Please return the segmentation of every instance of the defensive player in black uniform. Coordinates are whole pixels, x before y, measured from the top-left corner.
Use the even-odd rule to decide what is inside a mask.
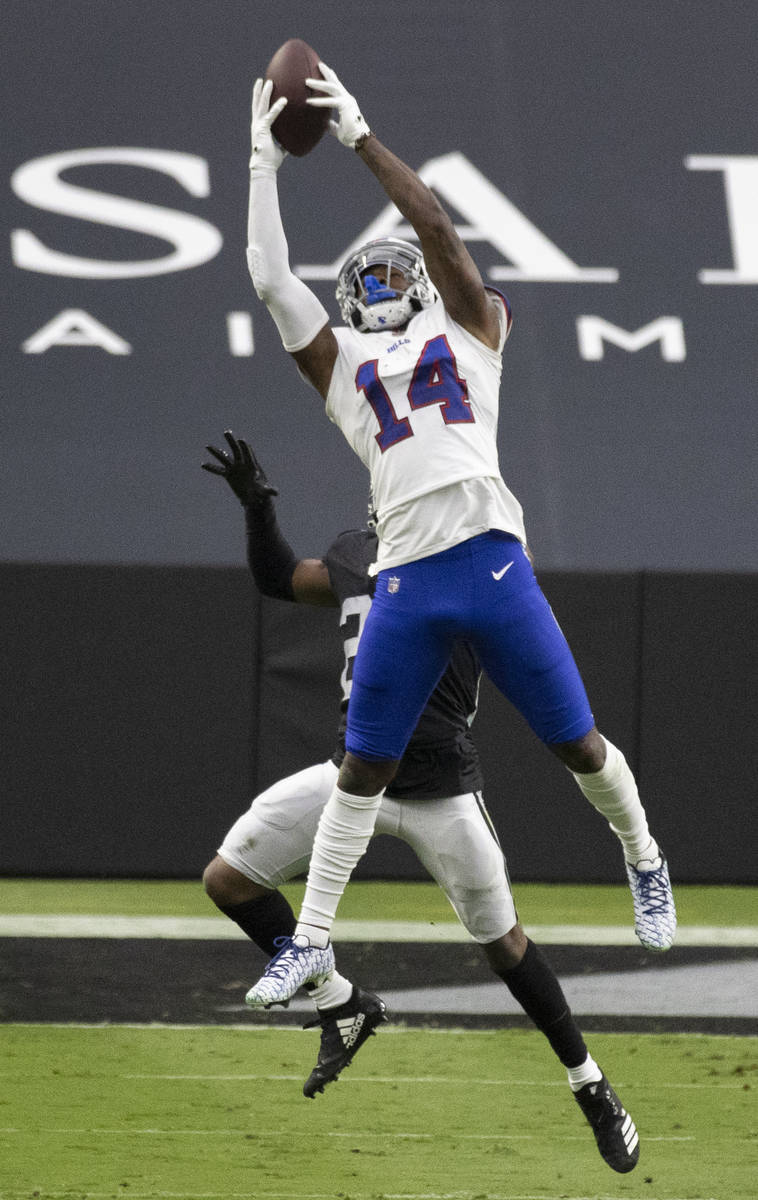
[[[480,944],[490,966],[547,1039],[567,1071],[570,1087],[592,1128],[601,1154],[613,1169],[626,1173],[636,1165],[639,1151],[636,1127],[588,1050],[554,972],[517,920],[503,854],[481,798],[481,770],[470,727],[476,710],[480,668],[469,645],[460,643],[421,717],[398,770],[383,799],[375,832],[394,834],[407,842],[447,895],[462,923]],[[216,461],[202,466],[225,479],[241,502],[246,514],[249,566],[263,595],[301,603],[339,606],[345,646],[344,691],[338,748],[332,758],[283,780],[261,794],[232,827],[203,875],[207,894],[268,956],[295,930],[296,918],[278,885],[306,870],[320,813],[328,799],[344,752],[344,734],[353,660],[374,587],[367,569],[376,556],[376,536],[371,529],[347,531],[336,539],[323,558],[298,560],[278,527],[272,496],[276,495],[246,442],[226,431],[229,451],[208,447]],[[315,1004],[322,1033],[318,1061],[302,1090],[312,1098],[337,1076],[386,1016],[382,999],[345,979],[335,970],[325,979],[306,985]]]

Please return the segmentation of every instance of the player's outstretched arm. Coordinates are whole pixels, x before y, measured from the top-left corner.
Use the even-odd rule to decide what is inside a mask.
[[[248,443],[228,430],[224,434],[229,450],[222,450],[210,445],[206,448],[216,461],[202,464],[203,469],[224,479],[243,506],[246,518],[248,562],[257,586],[262,594],[270,597],[321,606],[334,606],[338,603],[332,591],[327,568],[321,559],[298,559],[278,526],[273,498],[279,493],[270,483]]]
[[[290,269],[288,247],[280,215],[277,186],[277,173],[287,154],[273,138],[271,127],[287,101],[283,96],[271,106],[272,82],[258,79],[254,87],[252,104],[250,178],[247,261],[249,270],[258,296],[267,306],[280,334],[285,350],[292,354],[305,374],[325,397],[337,352],[336,341],[328,323],[328,314],[316,296]]]
[[[355,150],[376,176],[390,199],[413,227],[418,235],[429,275],[437,288],[451,317],[488,345],[497,347],[501,335],[497,305],[486,291],[480,273],[449,217],[434,194],[415,172],[379,141],[371,131],[361,112],[357,101],[342,84],[334,71],[324,63],[319,63],[323,79],[306,79],[308,86],[317,94],[306,102],[313,106],[332,107],[337,117],[330,122],[330,129],[343,144]]]

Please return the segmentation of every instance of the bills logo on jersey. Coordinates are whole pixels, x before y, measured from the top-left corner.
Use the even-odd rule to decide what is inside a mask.
[[[389,577],[387,587],[388,593],[393,594],[397,593],[399,590],[401,581],[399,577],[393,575]]]

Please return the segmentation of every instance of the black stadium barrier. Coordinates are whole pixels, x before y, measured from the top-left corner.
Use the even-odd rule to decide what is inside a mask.
[[[336,612],[259,599],[246,569],[3,565],[0,569],[3,621],[7,633],[2,752],[4,835],[0,843],[0,873],[32,876],[190,877],[198,875],[225,831],[259,788],[331,754],[337,720],[341,651]],[[758,577],[738,574],[594,573],[544,572],[539,575],[584,675],[598,724],[625,752],[637,775],[652,824],[681,882],[758,883],[758,863],[749,848],[755,817],[754,733],[750,697],[758,671],[758,653],[751,629],[758,603]],[[616,882],[619,878],[619,852],[614,838],[581,796],[565,769],[540,744],[499,694],[485,680],[474,731],[485,768],[485,796],[515,880]],[[395,839],[377,838],[358,870],[358,877],[424,877],[414,857]]]

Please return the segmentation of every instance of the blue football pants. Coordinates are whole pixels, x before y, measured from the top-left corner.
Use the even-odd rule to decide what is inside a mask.
[[[521,543],[510,534],[491,530],[440,553],[378,573],[375,597],[359,643],[354,668],[346,737],[346,748],[359,758],[382,761],[400,759],[430,695],[444,671],[456,639],[466,639],[477,652],[485,672],[543,742],[556,744],[580,738],[595,725],[579,672],[565,638],[540,587]]]

